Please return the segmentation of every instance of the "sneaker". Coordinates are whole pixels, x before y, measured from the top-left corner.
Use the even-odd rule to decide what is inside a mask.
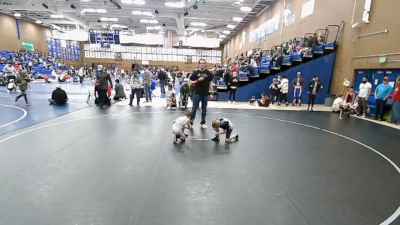
[[[26,106],[31,106],[31,103],[27,102],[29,103],[26,103]]]
[[[307,112],[308,111],[311,109],[307,108]]]
[[[200,128],[201,127],[203,129],[207,129],[207,128],[206,124],[201,124]]]
[[[219,142],[220,141],[219,137],[214,137],[214,138],[210,140],[212,141]]]
[[[312,107],[311,110],[312,111],[314,111]]]
[[[233,101],[233,105],[234,104],[237,102]]]
[[[170,110],[171,108],[172,107],[167,107],[167,110]]]
[[[236,141],[240,140],[239,139],[239,135],[237,134],[235,138]]]
[[[366,115],[364,114],[360,117],[365,118],[366,118]]]
[[[229,100],[229,103],[231,103],[233,102]]]

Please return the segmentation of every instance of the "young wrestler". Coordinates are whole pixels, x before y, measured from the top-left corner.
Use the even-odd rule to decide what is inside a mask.
[[[215,131],[215,137],[212,139],[210,140],[214,141],[219,142],[219,135],[224,134],[226,134],[226,138],[224,142],[229,143],[240,140],[239,139],[239,135],[237,134],[235,134],[231,136],[233,129],[233,125],[230,120],[229,120],[225,118],[219,118],[221,119],[216,119],[212,121],[212,126]]]
[[[184,142],[187,135],[184,132],[185,129],[190,129],[190,122],[191,112],[185,112],[185,114],[174,121],[172,129],[172,132],[174,136],[173,138],[173,142],[174,144],[178,142],[176,141],[179,139]]]

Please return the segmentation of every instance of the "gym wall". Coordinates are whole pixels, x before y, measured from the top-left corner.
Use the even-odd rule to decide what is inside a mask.
[[[137,61],[129,60],[116,61],[111,59],[107,59],[87,58],[83,58],[83,63],[85,63],[91,67],[92,63],[96,64],[96,65],[100,64],[107,65],[114,65],[125,70],[130,71],[131,71],[131,68],[132,64],[136,64],[140,65],[142,61],[140,60]],[[177,62],[155,61],[149,61],[149,65],[153,65],[172,66],[177,66],[179,71],[191,72],[193,70],[197,68],[197,62],[193,62],[192,64],[188,64],[181,62]],[[213,64],[207,64],[208,68],[214,67],[213,66]]]
[[[36,52],[38,52],[47,55],[48,50],[47,47],[47,37],[50,37],[52,33],[50,29],[24,20],[19,20],[20,40],[18,38],[17,27],[16,22],[16,18],[5,14],[0,13],[0,49],[3,50],[18,51],[22,49],[22,41],[27,41],[33,43]]]
[[[302,5],[309,0],[287,0],[285,1],[275,1],[269,9],[249,24],[244,30],[246,33],[242,49],[240,45],[242,41],[242,31],[239,31],[230,41],[225,44],[223,56],[225,60],[255,48],[269,49],[273,46],[289,40],[295,37],[300,37],[309,32],[314,32],[319,28],[324,28],[328,25],[338,24],[342,21],[345,21],[345,27],[340,45],[338,51],[330,89],[330,94],[336,94],[341,92],[342,88],[342,83],[345,78],[354,81],[354,69],[377,68],[400,68],[400,62],[379,63],[379,57],[371,57],[359,59],[353,59],[353,57],[390,53],[398,53],[395,55],[390,56],[386,59],[390,61],[400,58],[400,45],[398,41],[400,34],[400,24],[398,23],[400,16],[396,11],[400,6],[400,1],[386,0],[373,0],[370,15],[370,23],[368,24],[361,21],[365,0],[337,0],[333,1],[319,0],[315,0],[314,13],[304,18],[300,18]],[[249,42],[251,31],[255,29],[263,23],[279,13],[281,14],[281,20],[278,31],[274,32],[268,37],[252,43]],[[293,4],[291,9],[295,16],[295,22],[288,26],[282,25],[283,14],[284,10],[284,2]],[[387,28],[389,32],[363,37],[358,36],[383,31]],[[352,23],[359,23],[361,27],[352,28]],[[355,3],[355,12],[353,22],[352,19],[354,3]]]

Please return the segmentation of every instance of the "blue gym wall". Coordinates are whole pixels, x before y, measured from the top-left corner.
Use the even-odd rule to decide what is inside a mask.
[[[316,98],[316,104],[323,104],[325,100],[325,96],[329,93],[329,90],[335,62],[336,53],[335,52],[312,60],[306,63],[301,64],[293,67],[281,73],[282,75],[286,75],[289,80],[290,86],[288,96],[289,102],[293,102],[293,92],[292,83],[296,76],[296,72],[301,72],[304,79],[305,83],[302,96],[303,102],[308,102],[308,84],[316,74],[319,74],[324,87],[318,94]],[[253,96],[259,98],[262,92],[266,92],[269,96],[270,94],[269,86],[272,82],[273,77],[275,77],[278,75],[275,75],[255,81],[244,86],[238,88],[236,95],[236,101],[247,101]],[[219,100],[228,100],[229,92],[223,92],[219,94]]]

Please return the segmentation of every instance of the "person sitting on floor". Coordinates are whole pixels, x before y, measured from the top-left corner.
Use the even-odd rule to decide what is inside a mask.
[[[121,84],[119,79],[117,79],[115,80],[115,84],[114,91],[115,89],[115,94],[113,98],[114,100],[118,101],[122,99],[126,99],[126,94],[125,94],[123,85]]]
[[[169,94],[167,102],[167,109],[175,109],[177,106],[176,101],[176,97],[175,93],[170,93],[172,94]]]
[[[255,96],[252,96],[250,100],[249,99],[249,104],[255,106],[255,104],[257,100]]]
[[[68,97],[66,93],[61,87],[59,84],[54,91],[53,90],[51,99],[48,99],[50,105],[63,105],[67,103],[68,101]]]
[[[262,107],[268,107],[270,103],[270,98],[264,93],[261,94],[261,99],[258,99],[257,101],[259,106]]]
[[[8,85],[7,84],[7,89],[9,93],[13,93],[17,91],[17,87],[15,83],[14,84],[14,79],[10,79]]]

